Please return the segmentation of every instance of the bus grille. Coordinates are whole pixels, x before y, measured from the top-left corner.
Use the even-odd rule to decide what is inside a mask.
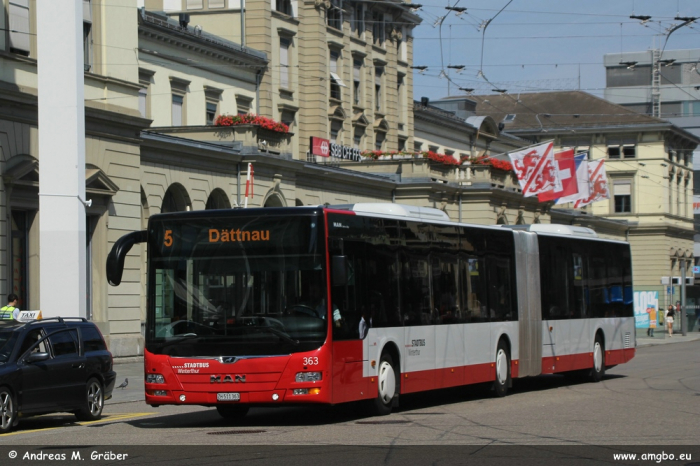
[[[630,348],[631,346],[631,333],[629,332],[625,332],[623,340],[624,348]]]

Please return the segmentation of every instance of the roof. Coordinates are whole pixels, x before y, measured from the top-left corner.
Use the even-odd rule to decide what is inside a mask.
[[[202,30],[191,27],[181,27],[179,23],[161,12],[148,11],[143,8],[139,8],[138,13],[140,33],[144,32],[144,27],[149,27],[158,32],[167,36],[171,42],[183,41],[189,44],[196,44],[206,49],[211,54],[220,58],[227,58],[239,61],[244,64],[248,64],[256,66],[265,66],[268,62],[266,53],[261,51],[249,48]]]
[[[505,131],[513,133],[556,132],[570,131],[572,129],[594,129],[648,126],[672,126],[668,121],[638,113],[588,93],[580,91],[552,92],[517,94],[476,95],[469,97],[477,102],[476,114],[482,116],[490,116],[497,122],[505,123]],[[509,123],[503,121],[507,115],[516,115]]]

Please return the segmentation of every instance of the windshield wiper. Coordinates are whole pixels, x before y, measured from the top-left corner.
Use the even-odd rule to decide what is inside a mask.
[[[195,333],[186,333],[184,334],[178,335],[176,339],[164,342],[162,346],[160,347],[162,348],[190,339],[200,337]]]
[[[273,334],[279,337],[283,340],[295,346],[298,346],[300,342],[292,338],[291,336],[284,332],[272,327],[262,326],[257,326],[254,328],[263,330]]]

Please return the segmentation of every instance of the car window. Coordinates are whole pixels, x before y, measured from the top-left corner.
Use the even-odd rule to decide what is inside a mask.
[[[23,340],[19,355],[23,354],[33,346],[36,342],[42,338],[42,329],[39,328],[29,331]],[[47,350],[45,341],[43,341],[38,345],[37,345],[32,349],[32,353],[41,352],[46,352]]]
[[[53,349],[54,357],[58,358],[65,357],[76,356],[78,353],[78,341],[76,329],[66,329],[68,330],[58,332],[48,337]]]
[[[5,363],[9,358],[15,346],[15,342],[17,337],[17,333],[12,331],[0,331],[0,363]]]
[[[81,327],[81,333],[83,338],[84,350],[85,352],[94,351],[103,351],[107,349],[103,339],[97,328],[88,326],[86,327]]]

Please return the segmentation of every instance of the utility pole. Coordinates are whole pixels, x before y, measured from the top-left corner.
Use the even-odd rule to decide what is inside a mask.
[[[85,120],[83,42],[83,2],[72,0],[38,0],[36,4],[37,36],[39,156],[40,282],[40,307],[44,317],[86,317],[86,222],[85,199]]]

